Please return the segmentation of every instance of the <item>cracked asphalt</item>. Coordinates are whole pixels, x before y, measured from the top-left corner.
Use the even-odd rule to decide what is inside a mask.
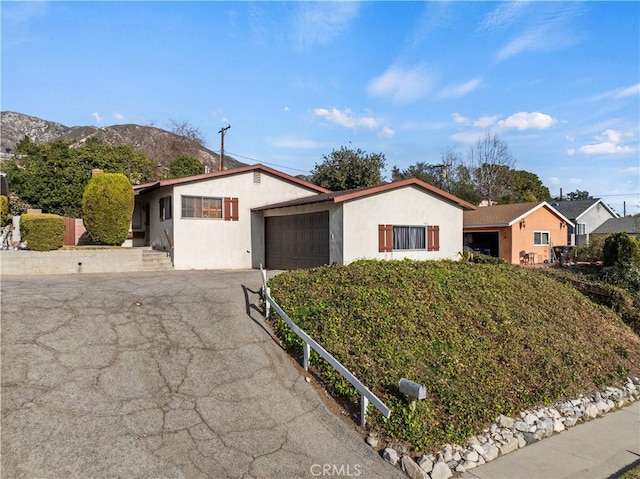
[[[258,310],[260,272],[176,271],[167,273],[145,273],[3,277],[1,287],[1,414],[1,472],[3,478],[292,478],[342,476],[381,478],[405,477],[402,472],[386,463],[365,443],[353,424],[332,414],[291,358],[275,343]]]

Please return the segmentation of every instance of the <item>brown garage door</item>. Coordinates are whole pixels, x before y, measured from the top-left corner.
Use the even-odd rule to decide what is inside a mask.
[[[321,212],[306,214],[275,217],[269,217],[265,218],[266,238],[266,266],[270,269],[293,269],[314,267],[329,264],[329,211]]]

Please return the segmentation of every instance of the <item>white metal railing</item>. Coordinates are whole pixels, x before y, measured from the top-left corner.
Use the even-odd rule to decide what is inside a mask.
[[[314,340],[303,330],[295,324],[270,295],[270,289],[267,285],[267,274],[261,263],[260,267],[262,279],[262,291],[265,302],[265,317],[269,317],[271,308],[273,308],[280,318],[284,320],[296,335],[302,339],[304,343],[304,357],[303,366],[307,372],[309,368],[310,352],[311,348],[330,364],[361,393],[361,405],[360,410],[361,426],[366,425],[366,412],[370,401],[385,417],[389,418],[391,414],[391,410],[371,391],[354,376],[350,371]]]

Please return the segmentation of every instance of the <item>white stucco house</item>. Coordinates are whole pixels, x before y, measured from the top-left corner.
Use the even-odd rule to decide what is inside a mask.
[[[361,258],[393,259],[455,259],[462,248],[463,210],[476,209],[473,205],[416,178],[370,188],[338,192],[333,192],[260,164],[212,173],[133,186],[136,196],[132,227],[133,246],[147,246],[170,253],[175,269],[234,269],[257,268],[261,263],[270,269],[289,269],[330,264],[345,264]]]
[[[567,233],[567,245],[583,246],[588,243],[590,234],[607,220],[620,217],[615,211],[601,199],[597,198],[568,201],[556,201],[551,203],[551,206],[571,221],[576,226],[569,226]]]

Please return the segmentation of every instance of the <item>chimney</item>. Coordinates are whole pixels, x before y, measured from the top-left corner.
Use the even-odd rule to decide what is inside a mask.
[[[560,188],[560,192],[559,199],[561,202],[563,199],[563,192],[562,188]]]

